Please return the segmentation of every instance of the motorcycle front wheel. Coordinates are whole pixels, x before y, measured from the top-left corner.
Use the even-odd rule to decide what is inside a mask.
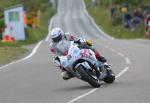
[[[113,71],[111,69],[107,69],[106,77],[103,79],[104,82],[109,83],[113,83],[115,79],[115,75]]]
[[[98,78],[92,74],[81,65],[75,70],[81,75],[81,79],[87,82],[92,86],[95,88],[97,88],[101,86],[100,82]]]

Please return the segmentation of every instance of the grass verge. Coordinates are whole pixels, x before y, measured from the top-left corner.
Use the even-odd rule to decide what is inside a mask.
[[[132,30],[124,28],[121,23],[116,24],[110,20],[109,15],[109,13],[108,8],[107,8],[103,6],[99,6],[99,5],[95,7],[92,7],[91,4],[91,0],[85,0],[85,2],[87,9],[89,13],[93,18],[99,27],[105,32],[111,36],[117,38],[124,39],[139,38],[146,38],[144,28],[144,24],[141,23],[141,24],[137,26],[135,31],[133,32],[130,31]]]
[[[26,51],[28,51],[23,48],[17,47],[18,46],[14,47],[8,46],[6,47],[1,47],[0,50],[0,64],[5,64],[11,62],[11,61],[16,59],[26,52]]]
[[[55,12],[56,11],[52,10],[52,7],[49,2],[47,3],[44,2],[43,6],[41,13],[42,13],[41,16],[40,27],[32,29],[34,28],[30,27],[27,27],[26,31],[26,35],[27,39],[25,41],[21,41],[13,43],[4,43],[0,42],[0,64],[4,65],[5,64],[11,62],[13,60],[15,60],[21,57],[21,55],[25,54],[27,51],[26,49],[22,48],[22,45],[26,45],[35,43],[45,38],[48,32],[48,29],[49,19]],[[14,0],[16,1],[18,0]]]

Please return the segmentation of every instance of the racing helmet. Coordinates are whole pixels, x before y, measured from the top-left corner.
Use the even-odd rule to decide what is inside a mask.
[[[51,31],[50,36],[51,34],[51,38],[53,42],[59,42],[62,38],[63,34],[64,34],[62,29],[57,27],[58,28],[53,28]]]

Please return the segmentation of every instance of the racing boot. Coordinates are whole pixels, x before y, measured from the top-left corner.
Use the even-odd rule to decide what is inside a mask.
[[[106,58],[104,57],[102,57],[98,59],[98,62],[100,66],[103,65],[105,69],[106,68],[110,68],[110,66],[107,62]]]
[[[66,71],[63,71],[61,74],[61,75],[64,80],[68,80],[74,77],[73,75]]]
[[[107,62],[106,58],[101,56],[100,58],[96,58],[101,62],[103,63]]]
[[[99,54],[96,50],[95,53],[95,54],[98,61],[100,68],[103,64],[104,68],[110,68],[110,66],[107,62],[107,59]]]

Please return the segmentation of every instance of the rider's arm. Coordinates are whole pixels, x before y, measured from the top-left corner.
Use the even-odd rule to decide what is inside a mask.
[[[65,33],[64,36],[65,39],[71,41],[78,41],[80,39],[78,37],[74,35],[69,33]]]
[[[51,53],[56,54],[56,48],[55,48],[53,43],[51,43],[50,46],[50,52],[53,52]]]
[[[80,44],[84,44],[83,43],[85,44],[86,41],[83,39],[71,34],[67,33],[65,33],[64,38],[66,38],[66,40],[73,41],[76,43]]]
[[[56,45],[56,44],[51,43],[50,46],[50,52],[51,52],[55,55],[66,55],[66,52],[64,52],[64,53],[59,50]]]
[[[85,45],[92,46],[92,43],[91,42],[84,39],[85,38],[80,38],[74,35],[67,33],[65,33],[64,38],[65,38],[70,41],[74,41],[76,43],[81,45]]]

